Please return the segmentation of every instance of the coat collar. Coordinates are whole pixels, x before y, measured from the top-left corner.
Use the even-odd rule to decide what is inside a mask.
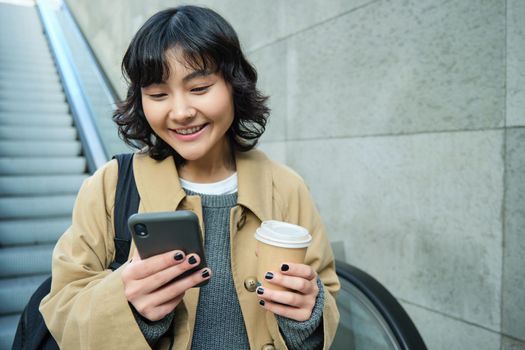
[[[161,161],[157,161],[145,154],[136,153],[134,159],[134,170],[135,180],[140,197],[143,210],[147,212],[154,211],[172,211],[177,209],[186,195],[180,184],[177,170],[173,158],[169,157]],[[238,203],[253,212],[261,221],[270,219],[272,212],[272,193],[273,187],[270,161],[263,153],[257,150],[253,150],[246,152],[237,152],[235,156],[238,176]]]

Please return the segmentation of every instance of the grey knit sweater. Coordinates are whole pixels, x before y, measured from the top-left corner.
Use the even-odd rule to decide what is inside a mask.
[[[200,289],[199,303],[197,308],[196,319],[192,343],[192,349],[249,349],[249,344],[240,306],[235,289],[230,264],[230,249],[229,222],[230,210],[236,205],[237,193],[217,196],[198,194],[186,190],[188,195],[199,195],[202,202],[205,230],[205,252],[208,265],[214,274],[208,284]],[[277,316],[279,326],[287,345],[291,349],[315,349],[323,342],[322,319],[322,313],[324,301],[324,291],[322,283],[317,280],[320,291],[310,320],[303,322],[298,322],[281,316]],[[150,322],[144,319],[134,310],[135,317],[140,328],[149,344],[153,347],[163,334],[169,330],[174,313],[157,322]]]

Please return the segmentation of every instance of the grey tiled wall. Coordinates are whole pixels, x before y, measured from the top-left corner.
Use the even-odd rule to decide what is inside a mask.
[[[325,1],[302,0],[208,0],[199,2],[222,13],[236,29],[246,52],[258,69],[261,88],[271,96],[272,117],[260,148],[297,170],[308,182],[333,241],[343,241],[346,260],[376,276],[400,300],[415,321],[430,349],[525,349],[525,145],[525,2],[521,0],[450,0],[337,0]],[[68,1],[115,86],[120,86],[120,60],[132,35],[148,15],[164,7],[178,5],[177,0]]]

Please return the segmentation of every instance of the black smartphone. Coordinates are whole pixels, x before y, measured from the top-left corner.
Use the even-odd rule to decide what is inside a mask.
[[[180,250],[187,254],[195,253],[199,255],[200,259],[200,264],[194,268],[187,271],[181,275],[174,279],[175,280],[183,278],[207,266],[198,218],[194,212],[185,210],[178,211],[139,213],[130,216],[128,220],[128,225],[133,236],[134,241],[141,259],[144,259],[173,250]],[[209,280],[206,280],[194,287],[200,287],[207,284]]]

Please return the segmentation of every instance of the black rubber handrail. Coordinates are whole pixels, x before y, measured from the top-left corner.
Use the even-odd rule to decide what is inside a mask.
[[[405,350],[426,350],[427,348],[419,332],[409,316],[401,305],[397,300],[381,283],[364,271],[356,267],[338,260],[336,262],[336,271],[338,276],[348,281],[366,296],[382,316],[387,323],[401,348]]]

